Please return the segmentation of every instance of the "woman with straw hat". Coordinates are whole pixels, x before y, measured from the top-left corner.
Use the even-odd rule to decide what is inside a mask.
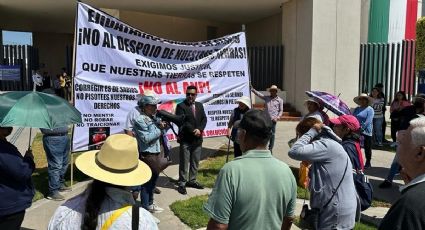
[[[228,138],[230,138],[234,143],[234,156],[235,158],[243,155],[239,145],[236,140],[237,130],[236,123],[234,122],[240,121],[245,113],[251,108],[251,102],[250,98],[246,96],[243,96],[236,100],[237,103],[238,101],[238,107],[234,109],[232,114],[231,115],[228,125]]]
[[[353,114],[358,120],[360,124],[360,131],[362,138],[363,136],[365,154],[366,158],[366,162],[364,168],[371,168],[371,160],[372,152],[371,148],[372,142],[373,124],[374,110],[371,106],[373,99],[366,94],[363,93],[353,99],[354,102],[360,106],[355,108]]]
[[[152,174],[148,166],[139,159],[137,143],[134,138],[124,134],[115,134],[107,138],[100,150],[95,150],[84,153],[77,158],[75,164],[80,171],[94,179],[92,183],[83,193],[76,197],[69,200],[57,209],[49,224],[48,229],[115,229],[158,229],[154,219],[150,213],[144,209],[137,206],[128,187],[142,184],[148,181]]]

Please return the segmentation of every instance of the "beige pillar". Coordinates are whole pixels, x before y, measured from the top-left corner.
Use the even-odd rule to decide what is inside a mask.
[[[285,48],[285,71],[284,88],[287,92],[288,102],[294,105],[300,112],[306,112],[303,103],[306,98],[305,91],[312,90],[325,91],[336,95],[341,94],[341,98],[353,107],[352,98],[356,95],[358,90],[360,31],[361,2],[349,0],[323,0],[319,1],[307,0],[291,0],[283,4],[283,40]]]

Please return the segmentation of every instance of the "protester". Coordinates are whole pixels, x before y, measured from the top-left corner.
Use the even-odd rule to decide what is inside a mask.
[[[81,194],[76,197],[69,200],[58,208],[51,219],[48,228],[50,230],[69,230],[92,229],[132,229],[132,221],[138,224],[138,229],[143,229],[150,230],[158,228],[152,215],[144,209],[140,208],[136,205],[131,193],[128,191],[127,186],[134,186],[147,182],[151,176],[150,168],[138,159],[137,141],[126,134],[116,134],[108,137],[100,150],[95,150],[84,153],[77,158],[75,164],[80,171],[94,179],[91,185]]]
[[[137,140],[140,157],[144,162],[148,164],[152,172],[152,178],[141,187],[141,196],[142,206],[149,211],[153,213],[158,213],[164,210],[154,203],[154,191],[158,177],[160,172],[156,170],[156,161],[154,159],[159,156],[161,151],[160,144],[160,139],[162,135],[162,131],[165,127],[165,123],[156,118],[157,105],[160,101],[158,98],[152,95],[144,95],[139,101],[141,112],[140,116],[134,121],[133,131]]]
[[[400,123],[400,111],[406,107],[411,105],[411,104],[407,99],[406,95],[404,91],[398,91],[395,95],[395,97],[390,107],[391,130],[391,135],[393,142],[393,147],[395,146],[396,138],[396,133],[399,129]]]
[[[31,178],[32,174],[35,169],[35,165],[33,159],[32,151],[26,151],[24,157],[14,145],[7,141],[6,137],[10,135],[13,129],[12,127],[0,127],[0,208],[0,229],[15,230],[19,230],[25,215],[25,210],[30,207],[34,196],[34,189]]]
[[[48,179],[49,193],[47,199],[58,201],[62,201],[66,198],[58,192],[65,192],[71,189],[64,184],[65,180],[65,174],[67,170],[69,163],[69,159],[70,139],[68,136],[68,127],[64,126],[65,127],[61,127],[53,129],[40,129],[43,135],[43,145],[46,155],[48,166]]]
[[[33,70],[32,73],[32,80],[34,84],[34,89],[32,90],[41,91],[43,90],[43,76],[39,73],[38,69],[37,71]]]
[[[425,195],[425,117],[422,116],[411,121],[410,126],[407,130],[399,131],[397,135],[398,146],[399,162],[402,167],[402,175],[406,185],[401,187],[401,196],[391,207],[383,219],[378,229],[387,230],[395,229],[399,230],[404,229],[425,229],[425,199],[422,199]]]
[[[243,96],[235,101],[238,103],[238,107],[234,109],[230,117],[228,125],[228,138],[229,138],[233,141],[234,145],[234,158],[238,157],[242,155],[242,150],[241,152],[240,146],[237,142],[236,138],[237,134],[237,128],[233,127],[236,121],[240,121],[245,113],[251,108],[251,102],[250,98],[246,96]]]
[[[196,86],[187,86],[186,91],[186,98],[183,102],[178,104],[176,110],[176,115],[185,115],[185,123],[179,128],[178,141],[180,143],[179,162],[179,169],[178,192],[184,195],[187,194],[186,186],[198,189],[202,189],[204,188],[196,179],[202,148],[202,144],[203,140],[202,135],[207,123],[207,118],[204,109],[203,104],[195,101],[197,96],[197,90]],[[189,163],[189,177],[187,180],[187,169]]]
[[[64,93],[64,98],[69,101],[72,100],[72,82],[71,77],[67,74],[65,66],[64,68],[63,66],[61,75],[65,82],[64,86],[64,90],[65,94]]]
[[[409,106],[406,107],[399,112],[399,117],[400,121],[399,126],[397,131],[409,129],[408,128],[410,125],[410,121],[420,116],[424,113],[425,99],[425,94],[418,94],[413,100],[413,105]],[[399,171],[401,166],[399,165],[398,160],[398,152],[399,150],[397,148],[396,154],[390,167],[390,169],[386,178],[383,183],[382,183],[378,186],[381,188],[389,188],[392,186],[392,182],[395,176]]]
[[[357,205],[356,196],[352,172],[352,164],[347,154],[341,144],[341,140],[329,127],[325,126],[317,119],[310,117],[300,122],[296,127],[297,134],[300,138],[293,145],[288,153],[290,157],[296,160],[305,161],[312,163],[310,175],[310,181],[309,188],[311,195],[310,200],[310,204],[313,209],[319,209],[318,229],[352,229],[354,228]]]
[[[373,143],[380,147],[384,146],[383,145],[383,139],[385,134],[383,133],[382,132],[382,127],[384,120],[384,113],[383,109],[384,105],[384,100],[381,96],[380,92],[378,88],[373,88],[370,96],[372,97],[372,105],[371,105],[374,110],[373,125]]]
[[[352,100],[359,106],[354,109],[353,115],[356,117],[360,124],[360,132],[363,139],[363,146],[365,151],[366,161],[364,168],[366,169],[371,167],[372,149],[371,151],[373,126],[374,110],[370,105],[372,104],[372,98],[363,93],[356,97]]]
[[[56,77],[53,81],[53,86],[55,93],[55,95],[63,98],[63,92],[61,87],[61,83],[60,81],[61,77],[58,73],[58,75],[56,75]]]
[[[207,229],[290,229],[295,215],[296,193],[296,184],[295,179],[289,167],[285,163],[280,161],[273,157],[267,147],[268,142],[271,136],[272,123],[268,113],[258,110],[249,110],[245,114],[240,122],[237,136],[243,155],[228,163],[221,169],[212,192],[207,202],[204,206],[204,210],[210,217]]]
[[[327,114],[323,111],[323,105],[317,99],[313,98],[308,98],[310,99],[306,100],[305,105],[308,111],[308,113],[302,118],[313,117],[317,119],[323,123],[327,125],[329,124],[329,118]]]
[[[265,107],[271,118],[273,123],[272,130],[272,135],[270,139],[269,146],[269,150],[273,153],[274,141],[275,143],[276,124],[280,117],[282,116],[283,112],[283,99],[278,96],[277,94],[280,90],[276,85],[272,85],[271,87],[266,90],[268,90],[270,94],[269,96],[265,96],[265,95],[259,92],[252,87],[251,86],[251,91],[265,102]]]
[[[67,95],[66,97],[67,93],[66,82],[65,78],[61,75],[59,75],[60,91],[61,91],[60,95],[61,94],[60,96],[66,100],[67,100]]]
[[[330,123],[332,124],[332,128],[334,132],[338,137],[342,139],[342,145],[345,151],[347,152],[352,164],[354,171],[362,171],[364,167],[363,157],[360,146],[360,135],[359,131],[360,129],[360,125],[358,121],[355,116],[349,115],[343,115],[333,119],[330,119]]]
[[[127,115],[125,124],[124,131],[127,135],[134,136],[133,129],[133,127],[135,122],[142,113],[143,99],[143,95],[139,95],[138,98],[137,106],[134,106]],[[133,193],[135,199],[137,199],[139,195],[139,190],[135,188],[136,189]],[[145,91],[144,95],[148,96],[150,95],[155,97],[154,93],[151,91]],[[156,186],[154,189],[154,193],[159,194],[161,193],[160,188],[159,190]],[[163,132],[162,130],[163,134],[165,134],[164,130]],[[164,142],[160,144],[165,144]],[[168,148],[168,144],[166,147]],[[165,138],[167,137],[162,137]]]
[[[387,125],[385,113],[387,109],[386,108],[387,103],[387,99],[384,92],[384,85],[382,83],[378,83],[373,87],[376,88],[379,90],[379,97],[383,98],[384,102],[384,105],[382,109],[383,117],[382,129],[383,137],[383,142],[387,143],[388,142],[385,137],[386,129]]]

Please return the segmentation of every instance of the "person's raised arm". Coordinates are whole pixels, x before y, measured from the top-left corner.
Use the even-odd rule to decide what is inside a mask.
[[[251,91],[257,96],[264,100],[265,100],[265,95],[260,92],[256,90],[252,87],[251,86]]]
[[[315,137],[319,135],[318,129],[312,128],[297,140],[291,148],[288,153],[289,157],[296,160],[313,162],[314,161],[318,161],[323,160],[327,158],[327,148],[321,141],[317,141],[311,142]]]

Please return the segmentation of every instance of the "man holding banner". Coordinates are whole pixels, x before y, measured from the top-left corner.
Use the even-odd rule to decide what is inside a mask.
[[[184,195],[187,194],[186,187],[192,187],[198,189],[202,189],[204,188],[200,183],[196,181],[196,176],[201,155],[202,143],[202,135],[207,123],[207,118],[202,103],[196,102],[197,90],[196,86],[191,86],[191,85],[186,88],[186,97],[185,101],[177,105],[176,111],[176,115],[186,115],[185,124],[179,129],[178,140],[180,144],[179,165],[179,171],[178,192]],[[189,162],[189,180],[187,180],[187,166]]]

